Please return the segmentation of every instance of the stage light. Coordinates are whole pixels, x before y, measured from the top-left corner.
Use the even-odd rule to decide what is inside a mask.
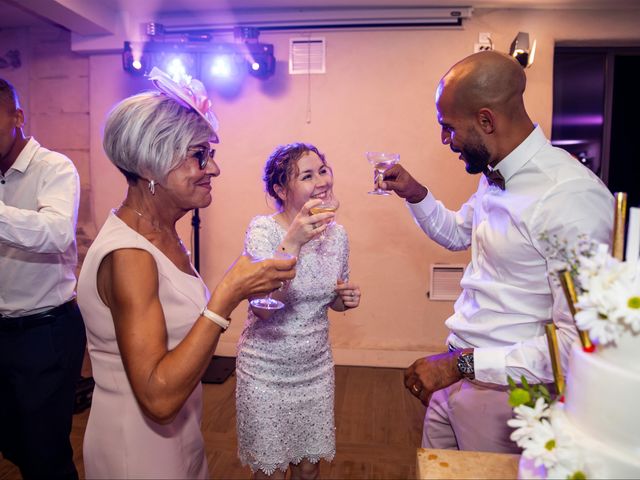
[[[231,56],[225,55],[215,56],[212,61],[209,71],[212,76],[217,77],[227,78],[231,77],[233,72],[234,72],[233,59]]]
[[[529,34],[525,32],[519,32],[510,46],[509,55],[513,56],[524,69],[532,65],[534,61],[536,46],[536,41],[534,40],[530,49]]]
[[[248,59],[249,74],[260,79],[266,79],[272,76],[275,72],[276,61],[273,52],[273,45],[270,44],[254,43],[247,44],[249,58]]]
[[[176,48],[172,48],[167,51],[160,50],[151,53],[153,65],[168,73],[172,78],[179,78],[185,75],[198,78],[198,68],[196,55],[193,54],[176,51]]]
[[[203,78],[209,77],[214,80],[227,81],[231,81],[242,78],[246,75],[246,63],[243,55],[238,52],[236,44],[217,44],[211,53],[201,54],[201,62]]]
[[[185,76],[187,72],[187,70],[185,66],[180,58],[176,57],[168,61],[166,71],[171,77],[176,78],[181,78]]]
[[[122,57],[122,61],[123,69],[133,75],[140,76],[144,75],[145,69],[146,59],[143,59],[143,55],[141,49],[134,50],[130,42],[125,42]]]
[[[212,43],[209,35],[197,35],[198,41],[183,38],[179,41],[166,42],[166,35],[160,40],[150,36],[154,40],[141,43],[125,42],[122,57],[123,69],[134,75],[142,76],[156,66],[174,78],[188,76],[204,80],[208,79],[219,84],[236,82],[249,74],[264,81],[274,75],[276,63],[273,45],[257,42],[257,29],[238,29],[240,34],[233,43]],[[156,32],[160,26],[156,25]]]

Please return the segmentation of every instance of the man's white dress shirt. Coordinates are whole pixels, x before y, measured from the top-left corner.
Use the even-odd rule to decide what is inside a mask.
[[[76,168],[66,156],[43,148],[34,138],[30,138],[27,144],[3,177],[4,183],[0,184],[0,314],[13,317],[37,313],[62,304],[73,298],[76,284],[75,270],[77,263],[77,252],[75,234],[80,193],[79,178]]]
[[[471,247],[471,260],[461,280],[462,293],[454,305],[454,314],[445,322],[451,332],[447,342],[458,348],[474,348],[475,378],[480,381],[497,384],[507,384],[507,374],[518,381],[523,374],[529,381],[549,383],[553,380],[544,325],[551,320],[556,324],[563,365],[567,365],[570,348],[578,335],[559,283],[552,280],[553,267],[549,267],[543,233],[571,243],[580,235],[586,235],[594,240],[610,243],[614,208],[613,196],[599,178],[565,151],[551,145],[537,126],[526,139],[496,166],[506,180],[505,191],[489,184],[482,174],[477,191],[456,213],[447,209],[430,192],[420,203],[408,205],[417,223],[434,241],[451,250],[462,250]]]

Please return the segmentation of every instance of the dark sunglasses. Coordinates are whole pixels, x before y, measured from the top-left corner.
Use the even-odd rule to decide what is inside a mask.
[[[198,161],[198,165],[201,170],[205,169],[210,159],[214,159],[216,150],[211,148],[203,147],[189,147],[188,150],[193,158],[194,158]]]

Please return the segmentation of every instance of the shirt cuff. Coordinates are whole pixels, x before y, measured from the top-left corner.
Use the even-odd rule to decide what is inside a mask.
[[[419,221],[425,219],[431,215],[437,206],[437,202],[435,198],[429,190],[427,194],[424,199],[417,203],[412,203],[405,201],[406,204],[414,218]]]
[[[475,379],[482,382],[504,385],[507,385],[506,363],[506,359],[512,347],[507,346],[505,347],[490,347],[474,348],[474,365]]]

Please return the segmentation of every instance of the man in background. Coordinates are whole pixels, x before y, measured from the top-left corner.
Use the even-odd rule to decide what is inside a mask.
[[[69,437],[71,427],[76,383],[79,378],[86,340],[84,326],[75,299],[77,253],[75,235],[79,197],[79,176],[73,164],[65,155],[44,149],[34,138],[25,138],[23,133],[24,117],[15,88],[8,82],[0,78],[0,450],[3,456],[18,466],[24,478],[78,478]]]
[[[512,414],[508,401],[507,376],[519,381],[523,374],[530,383],[552,383],[553,377],[544,325],[551,321],[556,325],[562,362],[566,368],[570,348],[578,336],[558,281],[554,283],[544,236],[572,243],[580,234],[604,243],[610,242],[614,208],[613,196],[599,178],[564,151],[551,145],[539,126],[533,123],[526,112],[523,98],[526,82],[524,71],[512,57],[495,52],[483,52],[469,56],[452,67],[439,83],[436,94],[436,105],[442,140],[464,163],[469,174],[481,174],[477,190],[457,212],[449,210],[399,164],[386,171],[382,187],[394,191],[405,200],[417,223],[430,238],[451,251],[471,248],[471,260],[461,280],[462,291],[446,324],[450,331],[447,352],[419,359],[405,373],[405,386],[427,406],[423,435],[423,447],[432,448],[508,452],[517,451],[506,422]]]

